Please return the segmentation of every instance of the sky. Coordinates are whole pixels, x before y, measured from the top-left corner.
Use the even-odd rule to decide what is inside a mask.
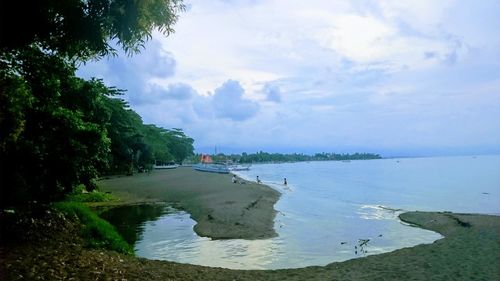
[[[139,55],[111,57],[82,65],[76,74],[85,78],[95,77],[104,79],[105,84],[128,90],[123,97],[145,122],[166,128],[181,128],[194,139],[196,152],[250,153],[260,151],[287,153],[336,152],[340,153],[363,152],[379,153],[384,156],[410,156],[500,153],[500,12],[500,1],[480,0],[350,1],[338,0],[292,1],[264,0],[228,1],[185,0],[187,10],[180,13],[175,32],[167,37],[157,32]]]

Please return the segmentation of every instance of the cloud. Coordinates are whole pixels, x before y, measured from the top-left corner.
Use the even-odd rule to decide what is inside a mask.
[[[214,110],[212,104],[212,97],[210,96],[198,96],[197,98],[193,100],[192,107],[194,111],[198,117],[204,120],[209,120],[214,119],[215,113],[214,115]]]
[[[131,102],[138,105],[149,104],[153,104],[160,103],[164,101],[172,100],[185,101],[189,100],[198,94],[189,84],[183,83],[174,83],[170,84],[166,87],[153,83],[149,83],[139,95],[135,95],[131,96]]]
[[[438,55],[435,52],[431,51],[425,51],[424,54],[424,58],[427,59],[432,59],[436,57]]]
[[[167,38],[155,33],[153,41],[140,56],[112,58],[86,68],[90,74],[104,73],[106,83],[129,90],[125,96],[146,121],[167,127],[181,127],[196,140],[195,147],[223,146],[286,149],[309,147],[307,151],[334,150],[340,147],[405,148],[426,147],[491,146],[500,144],[500,96],[498,80],[500,69],[500,38],[495,27],[500,25],[500,3],[496,0],[473,1],[433,0],[411,1],[388,0],[355,2],[339,0],[287,1],[285,9],[281,0],[257,1],[215,1],[191,0],[189,10],[181,14],[174,33]]]
[[[144,50],[139,54],[129,57],[121,51],[117,57],[109,57],[97,62],[90,62],[82,66],[78,70],[77,75],[86,78],[95,77],[103,79],[108,85],[112,85],[118,88],[126,90],[125,99],[133,104],[154,103],[166,97],[160,93],[163,89],[151,83],[151,80],[159,78],[168,78],[174,75],[176,67],[176,61],[169,52],[162,50],[161,43],[157,40],[150,40],[146,45]],[[174,96],[184,89],[174,87],[172,88],[167,88],[166,93]]]
[[[279,86],[268,83],[266,83],[263,88],[262,90],[263,92],[266,96],[266,100],[278,103],[282,102],[281,101],[281,91],[279,87]]]
[[[190,99],[197,94],[195,90],[189,85],[184,83],[175,83],[170,85],[165,93],[165,97],[169,99],[186,100]]]
[[[234,121],[243,121],[255,116],[259,109],[259,106],[256,102],[243,98],[244,91],[239,82],[234,80],[227,80],[223,85],[216,89],[215,89],[212,101],[213,108],[214,108],[216,117],[230,119]]]
[[[149,78],[153,77],[157,77],[164,78],[174,75],[176,67],[176,62],[171,53],[162,50],[161,43],[156,40],[152,40],[146,47],[144,55],[140,54],[136,56],[132,57],[132,65],[134,69],[137,74],[141,74]]]
[[[197,95],[197,92],[189,85],[185,83],[172,83],[174,84],[169,84],[167,88],[154,84],[151,92],[155,94],[159,99],[174,100],[188,100]]]

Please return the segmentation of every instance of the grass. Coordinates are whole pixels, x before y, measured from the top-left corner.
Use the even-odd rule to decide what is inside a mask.
[[[85,188],[86,187],[82,185],[78,185],[75,189],[66,199],[66,201],[77,202],[104,202],[113,201],[117,200],[113,195],[95,190],[91,192],[85,192],[84,194]]]
[[[94,248],[104,248],[122,253],[133,255],[134,253],[133,249],[120,235],[110,223],[102,219],[93,212],[85,204],[78,202],[63,201],[61,202],[54,203],[54,207],[69,216],[76,216],[83,225],[82,236],[85,240],[88,246]]]
[[[90,193],[86,193],[72,194],[68,196],[67,201],[76,202],[103,202],[112,201],[116,200],[115,197],[110,194],[101,192],[88,192]]]

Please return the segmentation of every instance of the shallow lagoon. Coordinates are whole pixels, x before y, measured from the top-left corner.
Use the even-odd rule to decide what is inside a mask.
[[[241,269],[271,269],[323,265],[336,261],[341,261],[362,256],[386,252],[423,243],[430,243],[440,238],[439,234],[402,224],[396,217],[402,210],[446,211],[500,214],[500,156],[479,156],[475,157],[414,158],[337,162],[318,162],[254,165],[250,171],[239,172],[240,176],[253,181],[258,174],[263,182],[282,192],[282,196],[275,207],[278,212],[274,221],[278,237],[262,240],[214,240],[196,235],[192,230],[195,222],[189,218],[189,214],[164,205],[123,207],[102,214],[116,225],[134,245],[137,256],[195,264]],[[368,243],[360,249],[360,239],[370,239]],[[282,186],[283,176],[288,178],[288,186]]]

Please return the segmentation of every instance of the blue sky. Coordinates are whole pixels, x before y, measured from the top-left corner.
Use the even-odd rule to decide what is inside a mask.
[[[143,52],[132,57],[121,56],[88,63],[78,69],[79,76],[103,78],[108,85],[128,90],[124,97],[146,122],[167,128],[181,128],[194,139],[197,152],[213,152],[215,145],[220,152],[253,152],[261,150],[275,152],[376,152],[386,156],[415,155],[500,153],[500,12],[500,1],[397,1],[272,1],[215,1],[186,1],[188,9],[181,14],[174,33],[167,37],[156,33]]]

